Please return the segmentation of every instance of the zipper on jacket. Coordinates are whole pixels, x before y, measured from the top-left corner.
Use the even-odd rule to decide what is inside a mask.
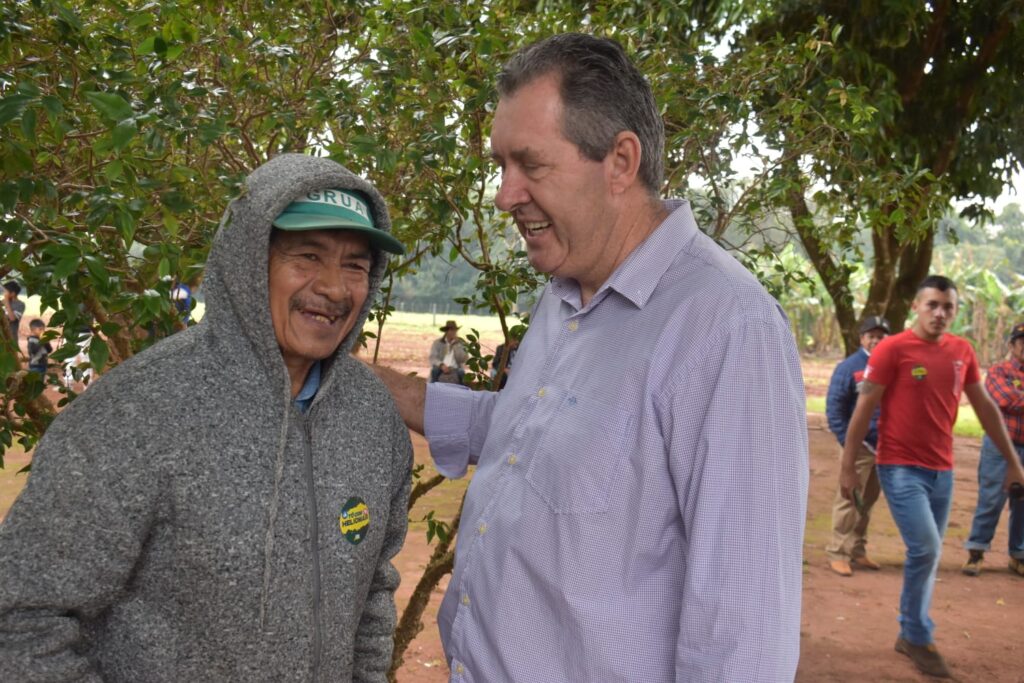
[[[303,447],[309,499],[309,516],[310,546],[312,570],[313,609],[314,627],[312,681],[316,683],[319,679],[322,649],[321,588],[321,571],[319,541],[318,514],[313,467],[313,462],[311,442],[311,429],[308,417],[299,415],[299,419],[303,436]]]

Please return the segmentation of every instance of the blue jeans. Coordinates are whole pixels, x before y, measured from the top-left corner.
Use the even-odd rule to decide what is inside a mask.
[[[900,601],[900,636],[913,644],[925,645],[933,643],[934,624],[928,615],[952,499],[953,483],[953,472],[901,465],[877,465],[879,480],[893,517],[906,547],[903,584]]]
[[[1000,517],[1008,497],[1003,488],[1007,467],[1007,463],[988,436],[984,436],[978,467],[978,478],[979,484],[977,505],[973,520],[970,536],[963,546],[967,549],[985,551],[989,550]],[[1010,521],[1008,549],[1009,555],[1014,558],[1024,560],[1024,498],[1011,501],[1009,517]],[[1024,446],[1015,445],[1018,456],[1024,464]]]

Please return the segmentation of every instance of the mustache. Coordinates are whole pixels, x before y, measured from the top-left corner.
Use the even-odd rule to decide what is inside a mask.
[[[352,298],[347,295],[343,301],[335,302],[321,297],[297,296],[291,298],[289,302],[289,309],[293,311],[312,310],[322,313],[330,317],[341,318],[347,317],[354,309]]]

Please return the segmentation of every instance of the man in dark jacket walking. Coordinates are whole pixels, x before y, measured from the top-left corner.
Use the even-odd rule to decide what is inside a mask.
[[[371,184],[329,160],[291,154],[279,156],[250,174],[241,197],[228,206],[211,251],[205,275],[206,313],[202,322],[161,342],[110,371],[57,416],[36,450],[30,480],[0,531],[0,681],[384,681],[390,663],[395,615],[393,596],[399,577],[390,561],[405,539],[411,458],[411,443],[388,393],[364,365],[349,355],[385,269],[386,252],[399,252],[382,197]]]
[[[852,566],[876,570],[881,566],[867,557],[866,550],[866,536],[872,508],[881,493],[874,461],[878,435],[877,428],[878,410],[872,417],[868,433],[858,450],[856,466],[861,486],[854,501],[846,500],[837,489],[832,512],[833,529],[832,540],[826,549],[831,570],[843,577],[853,576]],[[840,454],[846,441],[846,434],[857,400],[859,389],[870,354],[876,345],[890,333],[889,322],[882,317],[870,316],[863,321],[859,329],[861,347],[837,365],[831,379],[826,401],[826,412],[829,428],[838,441]]]

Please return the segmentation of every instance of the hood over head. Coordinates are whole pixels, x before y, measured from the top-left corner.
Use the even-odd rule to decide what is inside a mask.
[[[257,357],[272,376],[288,379],[271,320],[268,283],[269,242],[274,220],[292,203],[308,194],[328,189],[358,190],[368,199],[374,226],[384,233],[391,233],[391,223],[384,200],[373,185],[330,159],[290,153],[277,156],[253,171],[246,180],[242,194],[227,207],[210,251],[204,282],[206,297],[206,318],[219,336],[241,333],[250,343]],[[371,243],[373,259],[369,276],[369,292],[355,324],[333,355],[324,361],[329,365],[340,355],[351,351],[381,284],[387,261],[387,254]]]

